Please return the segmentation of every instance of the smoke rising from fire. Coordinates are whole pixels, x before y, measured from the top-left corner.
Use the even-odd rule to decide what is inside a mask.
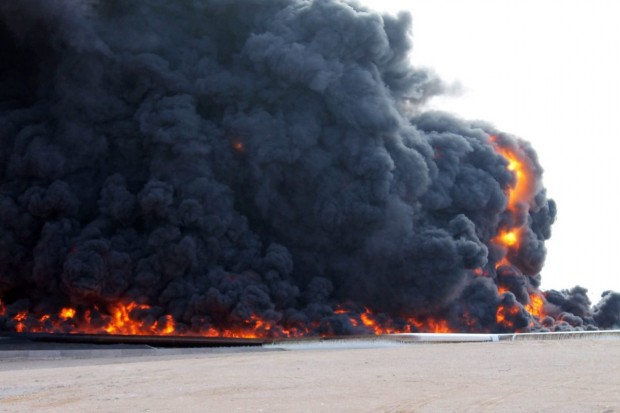
[[[443,83],[430,72],[411,65],[410,15],[382,16],[351,2],[294,0],[111,1],[11,0],[0,4],[0,229],[0,327],[19,330],[47,315],[74,308],[94,326],[107,316],[121,320],[126,316],[169,327],[172,317],[177,332],[219,331],[237,326],[269,326],[265,333],[343,334],[369,331],[363,315],[397,330],[409,325],[422,330],[441,324],[458,331],[500,331],[610,327],[619,325],[619,295],[610,293],[592,310],[584,290],[539,292],[540,275],[556,209],[541,183],[542,169],[530,144],[483,123],[462,121],[444,113],[423,112],[424,101],[443,91]],[[511,155],[520,161],[527,176],[527,196],[512,199],[522,180],[512,166]],[[535,301],[545,308],[534,316]],[[497,241],[503,230],[509,242]]]

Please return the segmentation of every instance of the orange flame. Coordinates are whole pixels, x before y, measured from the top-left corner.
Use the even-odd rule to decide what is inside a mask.
[[[446,320],[436,320],[432,318],[429,318],[422,322],[410,317],[409,322],[415,326],[419,331],[433,333],[449,333],[454,332],[448,325]]]
[[[376,320],[373,319],[373,316],[369,309],[366,308],[366,310],[364,313],[360,314],[361,322],[362,320],[363,325],[375,332],[375,334],[383,334],[384,330],[377,324]]]
[[[451,333],[452,331],[449,327],[446,320],[440,320],[436,321],[432,319],[428,321],[429,332],[436,333]]]
[[[543,296],[535,293],[531,293],[530,296],[530,304],[525,305],[525,309],[533,316],[539,319],[539,320],[545,317],[544,307],[545,301]]]
[[[22,311],[17,314],[14,318],[14,320],[18,322],[17,323],[15,327],[16,331],[20,333],[25,331],[25,326],[24,322],[27,318],[28,317],[28,313],[26,311]]]
[[[109,313],[100,311],[97,306],[87,309],[64,307],[56,314],[46,314],[36,317],[25,311],[20,312],[12,318],[16,332],[62,332],[90,334],[139,335],[169,335],[238,338],[283,337],[297,337],[309,334],[319,328],[319,322],[311,322],[307,325],[284,328],[275,321],[264,319],[255,314],[239,325],[224,328],[212,326],[199,330],[190,330],[185,326],[180,329],[172,315],[167,314],[156,320],[147,314],[152,307],[134,302],[118,303],[107,306]],[[367,308],[361,313],[337,307],[333,314],[344,314],[349,318],[351,326],[359,328],[360,333],[364,331],[378,335],[385,334],[418,332],[447,333],[453,332],[446,320],[427,317],[420,319],[410,318],[396,322],[383,314],[377,315]],[[0,311],[4,311],[4,307],[0,301]],[[93,312],[97,312],[97,317],[93,318]]]
[[[167,314],[156,320],[139,314],[140,310],[151,310],[150,306],[134,302],[124,303],[119,302],[109,307],[109,315],[101,311],[96,305],[91,309],[62,308],[57,314],[45,314],[37,318],[25,311],[20,312],[11,319],[15,322],[14,329],[18,332],[66,332],[68,328],[72,333],[99,334],[103,333],[119,335],[189,335],[211,337],[246,338],[266,337],[271,335],[278,336],[298,336],[310,333],[310,329],[294,328],[288,330],[276,325],[274,321],[262,319],[255,314],[236,327],[216,329],[212,327],[199,331],[178,330],[173,315]],[[5,308],[0,301],[0,315],[5,315]],[[98,312],[97,321],[93,323],[92,311]]]
[[[112,311],[112,319],[108,325],[103,329],[110,334],[119,334],[134,335],[139,334],[148,329],[144,325],[143,323],[132,320],[131,312],[137,309],[142,309],[144,310],[149,309],[149,306],[143,305],[139,305],[134,302],[132,302],[126,305],[120,304],[115,305]]]
[[[515,182],[511,188],[507,191],[508,201],[508,208],[511,212],[516,213],[518,204],[524,202],[530,203],[534,195],[533,178],[533,172],[525,157],[512,149],[500,146],[494,141],[494,149],[508,161],[507,169],[515,174]]]
[[[161,334],[166,335],[170,335],[174,333],[175,331],[175,323],[173,317],[170,315],[166,315],[165,318],[165,323],[161,331]],[[157,332],[157,321],[154,326],[156,327],[151,331]]]
[[[411,317],[406,319],[404,324],[400,324],[396,325],[393,320],[375,315],[369,308],[365,308],[363,312],[359,314],[350,312],[345,309],[339,307],[333,312],[336,314],[343,314],[348,315],[351,325],[355,327],[362,326],[376,335],[402,333],[420,332],[441,333],[450,333],[454,331],[449,326],[446,320],[439,320],[429,317],[422,320]]]
[[[501,295],[505,294],[506,293],[510,291],[506,288],[500,285],[499,287],[498,285],[498,294]]]
[[[496,240],[499,240],[499,243],[508,247],[514,247],[518,248],[520,239],[519,229],[514,229],[509,231],[501,230]]]
[[[499,305],[496,314],[496,323],[510,329],[514,328],[514,324],[509,318],[510,316],[515,317],[520,311],[518,306],[507,307],[503,305]]]
[[[508,200],[507,210],[511,213],[515,222],[519,222],[520,208],[524,205],[531,205],[535,192],[535,178],[534,171],[526,155],[517,148],[505,147],[498,143],[497,137],[491,135],[490,139],[496,151],[506,159],[507,163],[506,169],[514,174],[515,181],[506,192]],[[524,226],[503,227],[492,241],[508,250],[516,250],[520,249]],[[533,319],[540,319],[545,316],[544,309],[545,302],[543,296],[539,293],[530,293],[530,302],[523,307],[530,314]],[[496,323],[507,328],[514,328],[514,323],[509,320],[509,315],[516,316],[520,310],[518,306],[507,308],[501,304],[496,311]],[[513,266],[507,254],[494,264],[496,268],[503,266]],[[504,294],[509,290],[499,285],[498,294]]]
[[[491,136],[491,141],[496,151],[505,158],[508,164],[506,168],[514,174],[515,180],[512,186],[507,189],[506,193],[508,200],[507,210],[513,215],[515,221],[518,221],[519,210],[519,206],[525,204],[530,204],[534,196],[534,173],[525,155],[520,153],[518,149],[501,146],[497,141],[496,136]],[[523,230],[522,225],[500,229],[498,235],[491,240],[496,244],[502,246],[507,249],[518,250],[520,246]],[[500,261],[496,263],[496,269],[503,265],[511,265],[507,257],[503,257]]]
[[[60,313],[59,316],[61,319],[66,320],[75,317],[76,313],[76,310],[73,308],[63,308]]]

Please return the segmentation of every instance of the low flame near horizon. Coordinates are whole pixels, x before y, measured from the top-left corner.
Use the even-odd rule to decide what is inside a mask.
[[[190,331],[183,329],[177,329],[177,324],[172,316],[168,314],[156,320],[139,318],[138,313],[152,309],[147,305],[130,302],[126,304],[119,303],[111,305],[108,311],[103,311],[98,307],[81,311],[74,308],[62,308],[59,313],[36,316],[24,311],[20,312],[12,318],[15,331],[21,333],[105,334],[118,335],[194,336],[232,338],[297,337],[312,335],[312,330],[318,326],[285,328],[271,321],[254,316],[234,328],[211,328],[200,331]],[[360,327],[360,331],[375,335],[418,332],[439,333],[449,333],[454,332],[445,321],[428,318],[422,321],[411,318],[397,324],[383,315],[377,316],[369,309],[359,313],[339,307],[333,314],[344,314],[353,326]],[[0,300],[0,316],[5,315],[5,308]],[[92,315],[96,312],[97,316],[96,321]]]
[[[141,335],[170,335],[237,338],[286,337],[298,337],[312,334],[318,325],[285,327],[272,320],[263,319],[255,315],[233,327],[209,328],[197,331],[180,328],[171,313],[157,317],[141,317],[140,313],[147,312],[152,308],[148,305],[131,301],[110,304],[105,308],[97,306],[89,307],[65,307],[55,314],[34,315],[22,310],[12,317],[15,332],[88,334]],[[378,335],[385,334],[422,332],[431,333],[446,333],[461,332],[450,327],[447,320],[426,317],[422,319],[406,317],[396,321],[382,314],[375,314],[367,307],[361,312],[338,305],[333,314],[346,316],[351,325],[368,334]],[[508,211],[516,216],[518,209],[528,205],[532,198],[532,171],[528,168],[526,159],[507,148],[498,145],[496,136],[491,135],[490,139],[496,151],[507,160],[507,170],[514,174],[514,184],[507,189]],[[532,327],[546,316],[544,309],[546,302],[543,292],[533,291],[530,295],[530,301],[522,306],[516,302],[511,305],[503,304],[498,305],[496,313],[496,323],[504,331],[517,331],[512,320],[521,311],[527,311],[532,321],[528,327]],[[496,270],[504,266],[512,266],[508,257],[510,251],[518,250],[520,243],[521,226],[510,226],[499,230],[498,235],[491,240],[507,251],[495,265]],[[499,295],[512,294],[507,286],[497,285]],[[472,272],[478,277],[489,273],[482,268],[477,268]],[[0,316],[6,315],[6,309],[0,299]],[[474,325],[465,312],[463,318],[466,325]],[[243,146],[239,143],[232,146],[234,150],[242,150]]]

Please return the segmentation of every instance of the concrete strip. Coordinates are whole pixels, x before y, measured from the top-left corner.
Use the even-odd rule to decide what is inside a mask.
[[[611,339],[613,340],[620,339],[620,330],[600,330],[598,331],[577,331],[555,332],[520,333],[510,334],[502,334],[498,336],[501,341],[514,341],[537,340],[557,340],[580,339]]]
[[[452,343],[475,342],[495,342],[500,340],[497,334],[472,334],[450,333],[443,333],[439,334],[431,333],[403,333],[401,334],[397,334],[385,335],[391,339],[406,343],[414,342],[443,343]]]
[[[121,349],[115,348],[68,349],[67,350],[57,349],[49,350],[45,349],[13,350],[0,350],[0,362],[4,361],[25,359],[32,360],[49,360],[72,359],[92,359],[146,357],[160,357],[213,354],[278,350],[277,348],[247,347],[240,347],[209,348],[169,348],[161,349],[145,347],[141,348],[125,348]]]

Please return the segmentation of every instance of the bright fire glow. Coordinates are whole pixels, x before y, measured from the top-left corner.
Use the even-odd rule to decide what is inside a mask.
[[[534,195],[533,181],[533,172],[524,157],[511,149],[499,146],[498,144],[495,144],[495,150],[505,158],[508,162],[507,169],[515,174],[515,183],[508,191],[508,208],[511,212],[516,213],[517,204],[524,202],[530,203]]]
[[[532,293],[530,296],[530,304],[525,305],[525,309],[533,316],[539,319],[543,318],[545,315],[544,308],[545,302],[543,296],[538,294]]]
[[[512,215],[514,222],[523,222],[519,217],[522,207],[530,205],[535,195],[535,183],[534,172],[528,159],[519,148],[502,146],[498,141],[497,137],[491,135],[490,139],[494,148],[507,162],[506,169],[514,174],[514,183],[505,191],[508,199],[507,211]],[[515,251],[519,250],[524,232],[524,226],[514,225],[516,226],[500,228],[497,235],[491,240],[496,244],[504,247],[507,252],[495,264],[496,269],[505,266],[514,266],[510,261],[511,254],[507,254],[509,250]],[[517,316],[520,310],[520,306],[507,307],[499,304],[496,314],[496,323],[508,329],[514,329],[514,324],[511,320],[511,316]],[[539,293],[530,293],[530,302],[523,307],[534,319],[540,320],[545,316],[544,309],[545,302],[543,296]],[[509,291],[504,286],[498,286],[498,293],[502,295]],[[534,326],[534,320],[530,325]]]
[[[450,333],[454,331],[448,327],[447,320],[437,320],[430,318],[422,322],[418,321],[414,319],[409,319],[409,322],[413,324],[419,331],[433,333]]]
[[[510,329],[514,328],[514,323],[510,320],[511,316],[513,317],[517,315],[520,311],[518,306],[508,307],[503,305],[499,305],[496,314],[496,323]]]
[[[76,310],[72,308],[63,308],[60,312],[59,317],[64,320],[66,320],[75,317],[76,313]]]
[[[508,164],[506,168],[513,173],[515,179],[513,185],[507,189],[506,193],[508,200],[507,210],[512,214],[516,222],[519,211],[519,206],[523,204],[530,204],[534,196],[534,174],[525,156],[516,149],[502,146],[497,143],[497,138],[491,135],[491,140],[496,151],[505,158]],[[492,241],[497,244],[505,247],[508,249],[518,249],[520,245],[522,234],[522,227],[517,227],[519,226],[500,229],[499,233]],[[507,265],[503,261],[501,265]],[[499,267],[500,263],[495,266]]]
[[[213,327],[198,331],[178,330],[173,315],[167,314],[157,319],[147,315],[153,309],[147,305],[134,302],[118,303],[108,306],[108,311],[101,311],[96,305],[91,309],[62,308],[57,314],[47,314],[37,317],[25,311],[20,312],[11,318],[13,322],[14,330],[18,332],[62,332],[90,334],[139,335],[186,335],[212,337],[245,338],[252,338],[273,336],[297,336],[308,334],[309,330],[305,329],[294,328],[287,330],[275,325],[273,321],[262,319],[256,315],[234,327],[217,329]],[[0,316],[5,315],[7,310],[0,301]],[[93,321],[95,311],[97,315],[97,322]]]
[[[402,333],[422,332],[433,333],[450,333],[455,331],[448,326],[447,320],[438,320],[428,317],[423,319],[408,318],[405,324],[396,326],[392,320],[388,319],[383,319],[374,314],[370,309],[365,308],[364,312],[358,314],[354,312],[350,312],[343,308],[339,308],[334,311],[335,314],[343,314],[347,315],[352,326],[362,326],[376,335]]]
[[[134,302],[132,302],[127,305],[119,304],[114,307],[112,313],[112,321],[103,329],[110,334],[119,334],[134,335],[139,334],[146,329],[143,323],[137,322],[131,317],[131,312],[137,309],[146,310],[150,308],[145,305],[139,305]]]
[[[16,331],[20,333],[25,331],[25,326],[24,322],[27,318],[28,317],[28,313],[24,311],[22,311],[17,314],[14,318],[14,319],[17,323],[15,327]]]
[[[513,247],[517,246],[518,247],[519,238],[519,234],[517,229],[513,229],[515,230],[507,231],[500,231],[500,233],[497,238],[501,244],[509,247]]]

